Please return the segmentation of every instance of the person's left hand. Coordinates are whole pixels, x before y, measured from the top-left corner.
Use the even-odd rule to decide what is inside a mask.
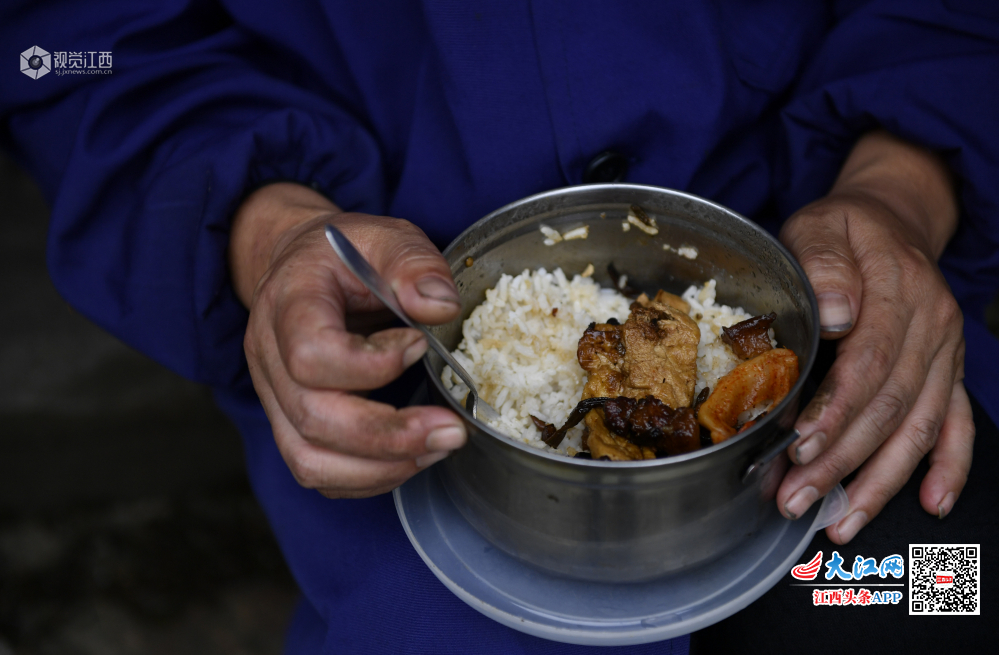
[[[783,227],[780,238],[803,265],[819,301],[822,338],[839,339],[836,361],[796,424],[802,436],[787,449],[793,463],[777,494],[778,505],[787,518],[797,518],[853,470],[860,469],[846,489],[850,500],[850,513],[826,532],[839,545],[850,541],[903,486],[927,452],[932,463],[920,489],[920,503],[926,511],[943,518],[954,506],[969,473],[975,429],[963,380],[964,345],[962,313],[935,263],[956,225],[957,212],[946,171],[932,155],[879,132],[860,140],[829,195],[797,212]]]

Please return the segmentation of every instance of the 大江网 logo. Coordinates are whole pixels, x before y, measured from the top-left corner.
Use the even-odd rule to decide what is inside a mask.
[[[51,57],[50,53],[34,45],[20,54],[20,68],[21,72],[30,77],[36,79],[45,75],[51,71]]]
[[[795,566],[792,570],[791,574],[795,579],[802,580],[814,580],[822,564],[823,552],[819,551],[811,561],[806,564]]]

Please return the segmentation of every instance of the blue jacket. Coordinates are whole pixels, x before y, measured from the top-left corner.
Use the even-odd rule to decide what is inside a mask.
[[[0,14],[0,41],[9,51],[0,74],[0,141],[36,177],[53,207],[47,260],[56,287],[80,311],[130,344],[187,377],[209,384],[246,435],[250,474],[306,597],[291,636],[291,649],[323,643],[347,651],[446,652],[425,646],[436,633],[456,652],[560,652],[565,647],[527,638],[485,621],[440,590],[405,543],[387,498],[333,503],[296,487],[279,459],[248,378],[241,342],[247,315],[230,288],[225,257],[229,219],[245,194],[270,179],[295,180],[319,188],[345,209],[408,218],[443,246],[469,224],[499,206],[535,192],[580,183],[588,162],[605,149],[620,152],[630,160],[625,180],[686,190],[731,207],[774,231],[793,210],[825,194],[857,136],[878,126],[943,154],[956,176],[962,207],[961,225],[940,263],[966,317],[967,387],[999,421],[999,385],[987,364],[999,361],[999,343],[984,329],[983,309],[999,286],[999,5],[989,0],[792,2],[782,0],[626,3],[601,1],[481,0],[392,1],[308,0],[279,4],[248,0],[101,0],[82,4],[10,2]],[[13,64],[13,53],[34,46],[53,52],[111,52],[111,74],[23,75]],[[370,642],[358,626],[378,620],[384,641]],[[474,648],[452,635],[478,625]]]

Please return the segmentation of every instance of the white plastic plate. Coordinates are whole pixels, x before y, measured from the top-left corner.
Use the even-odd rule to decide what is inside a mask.
[[[448,497],[433,466],[394,491],[395,506],[403,526],[416,551],[438,579],[467,604],[487,616],[518,631],[559,642],[588,645],[628,645],[659,641],[694,632],[734,614],[761,596],[790,571],[817,531],[846,514],[846,496],[841,487],[829,494],[820,509],[817,505],[798,521],[785,520],[774,507],[758,531],[730,553],[712,562],[646,583],[610,584],[570,580],[536,569],[496,549],[468,524]]]

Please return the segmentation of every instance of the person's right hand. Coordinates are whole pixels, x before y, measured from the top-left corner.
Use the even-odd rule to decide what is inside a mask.
[[[298,185],[278,184],[265,187],[246,200],[235,218],[230,249],[230,266],[238,296],[251,308],[244,346],[254,385],[270,421],[277,446],[297,482],[330,498],[364,497],[387,492],[465,443],[467,434],[459,417],[442,407],[409,407],[401,409],[365,399],[363,392],[386,385],[423,356],[428,344],[419,332],[410,328],[385,329],[365,336],[350,329],[381,317],[385,308],[342,264],[327,241],[323,229],[327,222],[336,225],[389,283],[408,314],[422,323],[437,324],[454,319],[460,312],[460,300],[444,258],[419,228],[405,220],[342,212],[320,195]]]

